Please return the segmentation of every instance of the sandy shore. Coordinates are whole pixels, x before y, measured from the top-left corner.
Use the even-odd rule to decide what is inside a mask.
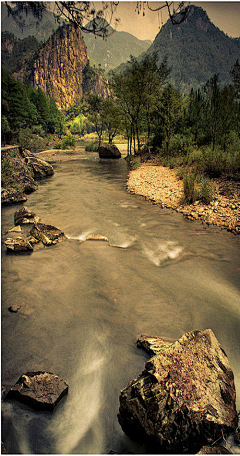
[[[127,188],[129,192],[143,196],[147,199],[159,204],[163,207],[170,208],[180,212],[189,219],[202,221],[204,223],[215,225],[232,232],[236,234],[240,234],[240,183],[230,180],[226,180],[222,178],[215,179],[216,187],[216,198],[208,205],[202,203],[197,200],[194,204],[188,205],[184,204],[183,181],[178,178],[176,170],[165,167],[147,163],[144,163],[137,169],[130,172],[127,184]]]

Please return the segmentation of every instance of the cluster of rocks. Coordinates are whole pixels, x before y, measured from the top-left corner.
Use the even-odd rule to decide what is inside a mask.
[[[57,228],[51,225],[47,225],[39,222],[39,217],[27,208],[28,207],[23,206],[19,211],[15,212],[14,221],[16,226],[12,229],[7,232],[11,232],[11,237],[7,237],[4,243],[8,251],[16,253],[23,252],[33,252],[34,246],[40,242],[45,246],[54,245],[66,239],[67,239],[63,232]],[[30,231],[26,232],[21,235],[18,234],[22,231],[22,227],[27,226],[31,225]]]
[[[25,202],[27,199],[27,194],[37,190],[38,186],[34,179],[38,179],[50,176],[54,174],[53,167],[45,161],[37,157],[28,150],[23,150],[18,146],[6,146],[1,149],[2,178],[1,199],[3,205],[13,204]]]
[[[184,201],[183,181],[178,178],[176,170],[161,166],[144,163],[137,169],[130,172],[127,187],[130,192],[141,195],[157,204],[159,204],[164,207],[173,209],[181,213],[189,219],[202,221],[203,223],[212,224],[230,231],[236,234],[240,233],[240,183],[232,180],[228,181],[222,178],[215,179],[216,187],[216,192],[215,199],[209,204],[204,204],[199,201],[187,206]]]
[[[203,451],[215,453],[219,452],[219,448],[212,451],[202,450],[203,445],[212,446],[220,440],[236,430],[238,422],[235,401],[236,394],[233,374],[227,356],[211,330],[201,331],[196,330],[186,334],[178,340],[173,342],[154,337],[141,336],[138,340],[137,345],[143,348],[153,356],[146,363],[144,371],[125,388],[121,391],[120,400],[120,406],[118,418],[123,430],[133,439],[144,442],[151,451],[163,453],[193,453],[199,450],[202,455]]]

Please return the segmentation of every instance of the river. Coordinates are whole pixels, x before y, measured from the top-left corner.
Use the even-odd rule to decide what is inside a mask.
[[[80,454],[107,453],[112,450],[118,453],[139,453],[145,451],[123,433],[117,419],[120,390],[143,370],[148,355],[136,347],[136,339],[141,334],[179,338],[189,330],[211,328],[227,354],[234,373],[237,392],[237,409],[240,410],[240,238],[230,233],[183,219],[181,214],[164,209],[126,191],[125,184],[129,170],[124,159],[113,161],[99,160],[98,155],[78,149],[69,159],[54,163],[55,175],[38,183],[40,188],[29,196],[26,206],[37,214],[43,222],[51,224],[63,230],[69,239],[55,246],[37,249],[30,255],[7,255],[4,246],[2,250],[2,386],[7,388],[14,384],[23,372],[43,370],[56,373],[69,384],[69,392],[54,412],[36,412],[23,404],[5,401],[2,406],[3,418],[2,438],[9,453],[40,454]],[[19,205],[2,209],[2,231],[13,228],[13,216]],[[103,234],[111,242],[85,241],[87,234]],[[8,306],[25,302],[24,312],[9,313]]]

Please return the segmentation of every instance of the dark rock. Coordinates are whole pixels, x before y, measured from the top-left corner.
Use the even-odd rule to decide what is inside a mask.
[[[121,154],[119,150],[116,145],[112,144],[103,144],[103,145],[99,147],[99,156],[100,158],[109,159],[117,159],[121,158]]]
[[[201,448],[201,450],[196,454],[231,454],[233,453],[226,448],[221,445],[217,445],[215,446],[205,446]]]
[[[34,213],[27,208],[28,207],[23,206],[19,211],[15,212],[14,217],[14,221],[15,225],[20,225],[32,223],[33,224],[38,222],[39,221],[39,217]]]
[[[18,311],[21,307],[21,305],[17,304],[15,304],[11,306],[8,308],[9,311],[14,313],[18,312]]]
[[[34,225],[35,226],[31,229],[30,233],[34,238],[40,241],[45,245],[47,246],[57,244],[57,243],[67,239],[63,232],[57,228],[53,226],[44,224],[42,223],[38,223]]]
[[[6,205],[13,204],[22,203],[26,201],[27,199],[26,195],[22,192],[16,189],[12,188],[8,189],[4,188],[1,188],[1,199],[2,205]]]
[[[45,161],[37,157],[29,151],[28,150],[24,150],[20,152],[22,156],[23,156],[28,167],[30,167],[33,173],[34,178],[37,179],[46,177],[50,176],[54,174],[54,171],[52,165]]]
[[[212,331],[210,329],[203,331],[195,331],[185,334],[182,338],[171,344],[161,344],[159,352],[146,363],[145,370],[122,391],[120,397],[119,421],[123,429],[130,437],[147,441],[158,451],[179,453],[199,451],[202,446],[216,441],[217,439],[234,431],[237,426],[237,415],[235,401],[235,390],[233,374],[227,357],[218,342]]]
[[[7,248],[8,251],[16,253],[23,252],[32,252],[33,250],[33,245],[37,242],[36,239],[31,236],[25,237],[20,237],[20,236],[14,239],[12,238],[7,238],[5,242],[4,243]]]
[[[28,372],[20,377],[15,385],[11,388],[6,396],[6,399],[14,399],[25,403],[36,409],[53,411],[59,402],[68,392],[68,385],[59,377],[51,373],[38,371],[40,372]]]

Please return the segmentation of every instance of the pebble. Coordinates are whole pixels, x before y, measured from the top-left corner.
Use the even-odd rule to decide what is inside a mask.
[[[240,234],[240,182],[219,178],[214,180],[216,185],[216,193],[215,200],[208,205],[202,204],[199,200],[190,205],[185,205],[184,200],[183,181],[178,178],[176,170],[161,166],[147,163],[143,163],[140,167],[130,172],[127,183],[127,189],[132,193],[141,195],[150,200],[155,204],[159,204],[163,207],[170,208],[182,213],[190,219],[201,219],[202,223],[212,224],[228,230],[236,234]]]

